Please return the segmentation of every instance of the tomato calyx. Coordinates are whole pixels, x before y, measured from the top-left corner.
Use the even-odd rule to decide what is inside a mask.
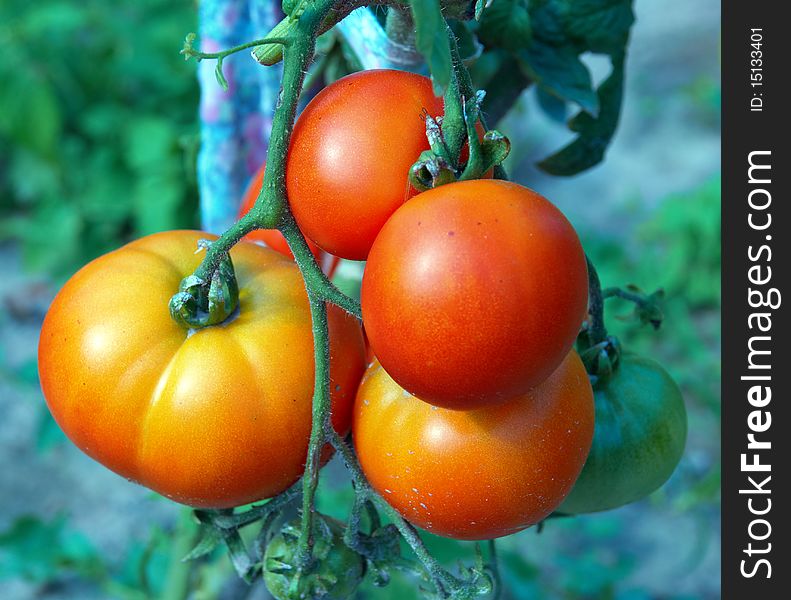
[[[497,130],[484,131],[481,121],[480,106],[484,96],[484,91],[477,91],[472,99],[460,97],[454,99],[460,104],[457,116],[449,105],[453,97],[450,90],[446,96],[446,115],[434,118],[425,114],[426,134],[431,150],[424,151],[410,169],[409,180],[412,186],[419,191],[425,191],[452,182],[483,178],[492,169],[502,163],[510,152],[510,142],[506,136]]]
[[[169,306],[171,317],[182,326],[188,329],[198,329],[222,323],[231,318],[238,312],[239,298],[239,289],[232,261],[229,254],[225,254],[208,281],[200,276],[193,274],[183,279],[176,294],[170,299]],[[202,239],[198,244],[200,249],[207,249],[212,242]]]
[[[581,359],[591,380],[592,385],[597,386],[608,380],[616,370],[619,364],[622,351],[621,343],[616,336],[608,335],[605,339],[591,346],[587,346],[585,339],[578,340],[578,350]]]
[[[444,184],[451,183],[457,180],[457,175],[455,171],[445,158],[436,154],[432,151],[424,151],[417,162],[412,165],[409,174],[409,179],[412,186],[419,191],[425,191]]]

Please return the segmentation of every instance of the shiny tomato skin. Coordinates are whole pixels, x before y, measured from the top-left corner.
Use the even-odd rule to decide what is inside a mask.
[[[277,229],[261,229],[251,232],[244,237],[248,240],[261,242],[270,248],[293,259],[293,255],[284,236]],[[242,217],[252,208],[256,201],[262,187],[265,170],[265,163],[256,172],[245,190],[238,217]],[[310,239],[306,239],[311,251],[321,264],[323,257],[323,252]]]
[[[413,73],[390,70],[372,70],[352,74],[329,85],[314,97],[297,120],[292,137],[287,164],[286,181],[290,205],[300,228],[325,251],[346,259],[364,260],[377,234],[389,216],[416,191],[408,183],[408,171],[423,150],[429,150],[424,117],[425,113],[435,117],[443,114],[443,99],[434,96],[430,79]]]
[[[374,354],[388,373],[406,390],[426,401],[446,408],[469,409],[503,401],[526,392],[551,375],[570,350],[587,312],[587,269],[583,249],[573,228],[559,210],[539,194],[513,183],[491,179],[451,183],[417,195],[392,215],[376,239],[364,271],[361,296],[366,333]]]
[[[54,299],[43,324],[39,346],[39,373],[45,398],[56,421],[77,446],[110,469],[179,502],[198,507],[225,508],[277,495],[300,477],[306,456],[310,428],[314,370],[311,319],[304,285],[294,262],[254,243],[240,242],[231,252],[240,289],[238,317],[225,323],[190,333],[171,320],[167,304],[182,278],[192,273],[203,255],[194,253],[199,239],[214,236],[196,231],[172,231],[148,236],[92,261],[69,280]],[[364,343],[358,322],[338,309],[330,307],[332,422],[340,433],[348,431],[355,391],[364,368]]]
[[[475,540],[496,538],[514,533],[540,521],[553,511],[570,490],[581,470],[591,445],[594,423],[593,396],[587,374],[578,356],[572,351],[553,374],[540,385],[526,394],[497,405],[470,411],[457,411],[432,406],[412,396],[392,380],[376,361],[369,367],[357,394],[353,418],[353,441],[362,467],[368,480],[378,493],[410,522],[432,533],[456,539]]]

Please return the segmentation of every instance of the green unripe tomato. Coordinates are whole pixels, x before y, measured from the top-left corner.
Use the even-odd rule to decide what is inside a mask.
[[[267,546],[263,563],[264,582],[270,593],[278,600],[344,600],[353,596],[365,572],[364,558],[352,550],[343,541],[344,526],[340,522],[320,514],[315,514],[313,522],[313,564],[298,576],[297,559],[301,520],[297,519],[286,524]]]
[[[557,510],[558,513],[573,514],[589,513],[613,509],[645,497],[663,485],[674,471],[682,456],[687,434],[687,417],[682,395],[677,385],[665,370],[655,361],[624,352],[619,364],[611,376],[594,387],[595,409],[594,441],[586,463],[573,489]]]

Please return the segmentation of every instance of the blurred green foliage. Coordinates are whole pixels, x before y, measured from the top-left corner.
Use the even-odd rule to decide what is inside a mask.
[[[195,29],[196,14],[192,0],[126,0],[114,3],[101,0],[30,2],[23,0],[4,0],[0,5],[0,82],[0,238],[21,240],[26,263],[33,268],[64,275],[129,238],[161,230],[197,224],[197,194],[194,176],[194,158],[197,148],[197,123],[198,88],[193,67],[185,66],[179,52],[185,32]]]

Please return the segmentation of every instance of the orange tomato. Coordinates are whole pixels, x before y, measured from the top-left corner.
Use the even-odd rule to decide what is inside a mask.
[[[425,401],[450,408],[467,409],[500,402],[526,392],[551,374],[570,351],[587,311],[587,269],[583,249],[572,226],[555,206],[537,193],[513,183],[491,180],[477,180],[447,184],[420,194],[398,209],[383,227],[369,255],[362,282],[361,301],[366,333],[374,354],[399,385]]]
[[[458,539],[489,539],[512,534],[536,523],[550,514],[569,492],[580,473],[591,446],[594,426],[593,393],[585,369],[576,353],[572,351],[548,379],[528,393],[498,405],[469,411],[455,411],[430,405],[405,392],[376,362],[368,369],[357,394],[353,418],[353,439],[360,463],[369,482],[379,494],[409,521],[435,534]]]
[[[219,325],[190,332],[176,324],[170,316],[167,303],[182,279],[192,273],[203,256],[195,253],[199,239],[214,236],[194,231],[174,231],[147,236],[93,261],[72,277],[54,299],[43,324],[39,347],[39,373],[44,394],[55,420],[78,447],[113,471],[177,501],[194,506],[219,508],[236,506],[272,496],[286,489],[301,476],[308,448],[314,375],[313,342],[309,305],[301,276],[294,262],[256,244],[241,242],[231,252],[240,290],[238,315]],[[364,369],[365,348],[359,323],[336,307],[330,307],[332,421],[339,434],[348,432],[355,389]]]

